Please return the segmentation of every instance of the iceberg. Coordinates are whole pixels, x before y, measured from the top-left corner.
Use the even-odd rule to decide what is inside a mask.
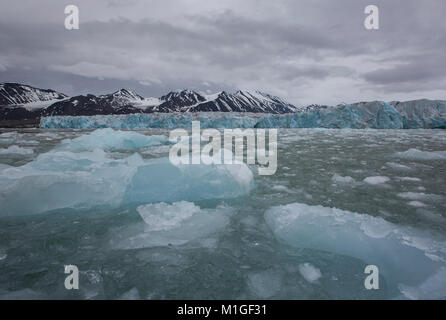
[[[143,223],[132,225],[118,232],[113,234],[111,241],[112,248],[131,249],[173,245],[182,245],[191,242],[208,239],[223,229],[228,223],[233,210],[229,207],[222,206],[212,209],[203,209],[191,202],[184,201],[180,201],[169,204],[163,202],[143,205],[138,207],[137,211],[143,220]],[[208,245],[213,242],[203,241],[201,245]]]
[[[423,128],[427,129],[440,128],[446,128],[446,101],[424,100],[385,103],[381,101],[364,102],[348,105],[342,105],[334,107],[312,109],[285,114],[240,113],[234,112],[199,112],[135,114],[117,115],[71,116],[55,116],[41,117],[40,128],[78,128],[83,129],[106,128],[128,129],[151,128],[191,128],[191,121],[200,121],[201,128],[340,128],[363,129],[369,128],[376,129],[414,129]]]
[[[0,215],[27,215],[65,208],[88,208],[96,206],[118,206],[126,204],[144,204],[158,202],[192,201],[238,197],[249,193],[253,185],[253,175],[249,167],[242,163],[230,165],[173,165],[168,158],[143,159],[139,152],[122,159],[115,159],[103,150],[119,148],[123,146],[137,147],[165,140],[157,136],[153,138],[136,133],[125,133],[108,129],[105,135],[102,129],[72,140],[66,140],[48,152],[41,154],[34,160],[22,166],[0,168]],[[90,150],[95,145],[103,147]]]
[[[434,274],[444,269],[446,262],[446,241],[440,237],[433,237],[429,232],[412,228],[396,225],[378,217],[332,208],[320,206],[313,206],[301,203],[292,203],[287,205],[272,207],[265,212],[265,221],[278,240],[296,248],[304,248],[329,252],[353,257],[364,262],[364,267],[369,264],[378,266],[380,274],[385,277],[387,283],[393,283],[395,287],[401,286],[419,287]],[[446,295],[446,290],[443,286],[442,295]],[[399,296],[400,292],[394,292],[395,296]]]
[[[414,160],[446,160],[446,151],[436,151],[432,152],[419,150],[414,148],[412,148],[404,152],[398,152],[397,151],[396,156],[403,159]]]
[[[106,128],[104,129],[99,129],[94,131],[88,135],[84,135],[74,139],[66,139],[62,141],[58,149],[63,150],[68,150],[77,152],[84,151],[92,151],[98,148],[105,150],[113,150],[134,149],[155,146],[157,146],[168,143],[168,136],[158,135],[147,136],[136,132],[126,131],[117,131],[110,128]]]

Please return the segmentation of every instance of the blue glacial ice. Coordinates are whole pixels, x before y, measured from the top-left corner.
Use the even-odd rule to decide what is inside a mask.
[[[191,128],[191,121],[200,120],[202,128],[345,128],[362,129],[366,128],[381,129],[391,129],[446,128],[446,101],[426,100],[417,100],[405,102],[392,102],[388,103],[379,101],[367,102],[339,106],[281,115],[246,113],[224,113],[212,112],[190,113],[164,113],[142,114],[82,116],[59,116],[41,117],[40,127],[45,128],[104,128],[108,127],[126,129],[151,128]]]
[[[94,131],[90,134],[81,136],[74,139],[67,139],[63,140],[58,148],[60,150],[68,150],[77,152],[84,151],[92,151],[97,148],[105,150],[115,150],[134,149],[146,147],[156,146],[169,143],[167,136],[161,135],[157,135],[147,136],[139,133],[128,131],[116,131],[110,128],[106,128],[104,129],[99,129]]]
[[[138,206],[137,211],[145,223],[132,225],[113,235],[111,242],[112,247],[127,249],[142,248],[158,246],[177,245],[199,241],[200,246],[211,246],[216,245],[212,235],[223,229],[229,222],[229,218],[233,212],[232,208],[224,206],[220,206],[212,209],[203,209],[191,202],[184,201],[180,201],[169,204],[163,202],[159,203],[154,203]]]
[[[439,282],[433,282],[431,276],[438,274],[445,274],[446,266],[446,241],[439,237],[433,237],[430,232],[397,225],[389,222],[382,218],[338,209],[320,206],[312,206],[300,203],[291,204],[273,207],[266,211],[265,218],[267,224],[279,240],[294,247],[320,250],[345,255],[359,259],[364,262],[364,266],[369,264],[378,266],[380,274],[394,287],[400,288],[400,292],[393,292],[396,297],[402,292],[407,298],[419,297],[438,298],[446,296],[446,282],[444,278]],[[433,290],[428,296],[421,288],[427,287]]]
[[[107,129],[107,131],[99,130],[72,140],[66,140],[48,152],[41,154],[34,160],[20,167],[5,167],[0,172],[0,215],[27,215],[65,208],[88,208],[96,206],[118,206],[128,204],[145,204],[155,202],[193,201],[236,197],[247,194],[253,186],[253,174],[245,164],[222,165],[172,165],[168,158],[145,159],[137,152],[123,159],[115,159],[103,149],[115,149],[148,146],[165,140],[159,136],[151,137],[136,133],[123,132]],[[93,145],[101,147],[92,150]]]

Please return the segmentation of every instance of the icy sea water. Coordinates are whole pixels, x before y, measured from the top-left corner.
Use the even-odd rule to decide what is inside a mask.
[[[170,149],[161,136],[168,136],[167,130],[142,130],[135,132],[106,131],[101,134],[83,130],[0,129],[0,299],[16,298],[35,299],[280,299],[445,299],[446,293],[446,130],[348,130],[280,129],[278,136],[278,170],[274,176],[258,176],[256,167],[231,169],[199,167],[195,172],[187,168],[176,171],[162,160]],[[80,290],[65,290],[64,265],[75,264],[80,270]],[[366,290],[364,268],[370,264],[378,266],[380,271],[379,290]]]

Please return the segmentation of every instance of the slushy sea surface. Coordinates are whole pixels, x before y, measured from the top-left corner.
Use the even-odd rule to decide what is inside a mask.
[[[222,179],[211,170],[190,183],[184,200],[178,194],[169,202],[170,188],[150,184],[155,171],[145,170],[143,185],[158,191],[162,201],[139,202],[138,184],[128,176],[141,174],[130,170],[139,163],[167,157],[170,145],[164,143],[142,146],[126,143],[115,146],[98,142],[99,149],[75,148],[73,139],[92,134],[86,130],[0,129],[0,211],[0,299],[16,298],[33,299],[405,299],[446,299],[446,130],[374,130],[278,129],[278,168],[275,175],[259,177],[256,166],[248,166],[252,174],[235,181]],[[79,290],[64,289],[64,265],[76,265],[80,270]],[[364,285],[366,265],[376,265],[380,271],[379,290],[367,290]],[[214,179],[221,184],[214,198],[201,189],[200,179]],[[141,135],[169,135],[169,130],[136,130]],[[68,188],[66,180],[79,176],[80,181]],[[69,201],[78,191],[85,203]],[[47,200],[48,192],[57,193],[57,199]],[[94,193],[89,181],[103,191]],[[62,145],[64,154],[51,153]],[[102,178],[95,180],[91,179],[99,170]],[[128,201],[119,202],[121,192]],[[194,194],[206,194],[194,200]],[[53,178],[46,180],[44,171]],[[233,184],[238,182],[244,185],[239,188]],[[50,200],[53,205],[45,209]],[[108,190],[100,184],[109,185]]]

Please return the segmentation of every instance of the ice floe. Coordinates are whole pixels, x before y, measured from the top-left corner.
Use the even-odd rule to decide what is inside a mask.
[[[409,204],[408,205],[415,207],[424,207],[427,205],[419,201],[411,201],[407,203]]]
[[[309,263],[303,263],[298,266],[299,272],[305,280],[311,283],[315,283],[322,275],[319,269]]]
[[[12,145],[7,148],[1,148],[0,151],[0,155],[16,154],[17,155],[29,155],[34,153],[33,149],[28,148],[24,148],[16,145]]]
[[[120,131],[107,128],[105,129],[98,129],[87,135],[83,135],[74,139],[66,139],[62,141],[58,148],[64,150],[68,150],[77,152],[84,151],[91,151],[98,148],[100,149],[107,150],[135,149],[139,148],[162,145],[168,143],[167,137],[162,135],[157,135],[147,136],[136,132],[128,131]]]
[[[433,238],[429,232],[396,225],[381,218],[322,206],[312,206],[300,203],[273,207],[266,211],[265,218],[267,224],[279,240],[297,248],[306,248],[326,251],[349,256],[364,261],[364,265],[371,264],[378,266],[381,274],[391,283],[397,284],[402,283],[415,287],[419,285],[445,265],[446,251],[446,241],[441,238]]]
[[[383,176],[370,176],[372,177],[368,177],[363,180],[364,182],[369,184],[376,185],[383,184],[391,180],[387,177]]]
[[[174,245],[182,245],[191,241],[208,237],[224,228],[229,223],[229,217],[232,213],[232,209],[224,206],[220,206],[214,209],[203,209],[191,202],[181,201],[172,204],[162,203],[157,203],[140,206],[136,209],[144,222],[143,226],[140,224],[130,227],[119,234],[113,236],[112,242],[112,246],[118,248],[127,249]]]
[[[165,201],[172,202],[184,200],[191,201],[237,197],[248,193],[253,186],[253,175],[249,167],[242,163],[230,165],[174,165],[166,158],[145,160],[137,153],[122,159],[114,159],[102,149],[78,152],[92,147],[95,143],[106,148],[118,148],[123,145],[135,147],[153,142],[148,136],[130,135],[135,141],[125,134],[123,139],[117,139],[118,144],[109,143],[107,136],[93,132],[90,135],[64,142],[50,151],[42,154],[32,161],[22,166],[5,168],[0,171],[0,215],[33,214],[63,208],[89,208],[95,206],[115,206],[131,203],[139,204]],[[120,138],[122,133],[115,133]]]
[[[343,184],[352,184],[356,182],[355,179],[350,176],[341,176],[337,174],[334,174],[332,178],[332,181],[336,183]]]
[[[406,170],[410,170],[412,169],[408,166],[401,164],[393,162],[387,162],[386,164],[387,166],[397,170],[408,171]]]
[[[410,149],[404,152],[397,152],[396,155],[401,158],[405,159],[414,160],[446,160],[446,151],[435,151],[431,152],[427,151],[423,151],[413,148]]]
[[[441,201],[445,199],[445,197],[441,195],[432,194],[428,194],[420,192],[403,192],[396,194],[400,197],[405,199],[416,200],[426,200],[437,201]]]
[[[421,182],[422,180],[420,178],[412,177],[397,177],[398,180],[410,182]]]

